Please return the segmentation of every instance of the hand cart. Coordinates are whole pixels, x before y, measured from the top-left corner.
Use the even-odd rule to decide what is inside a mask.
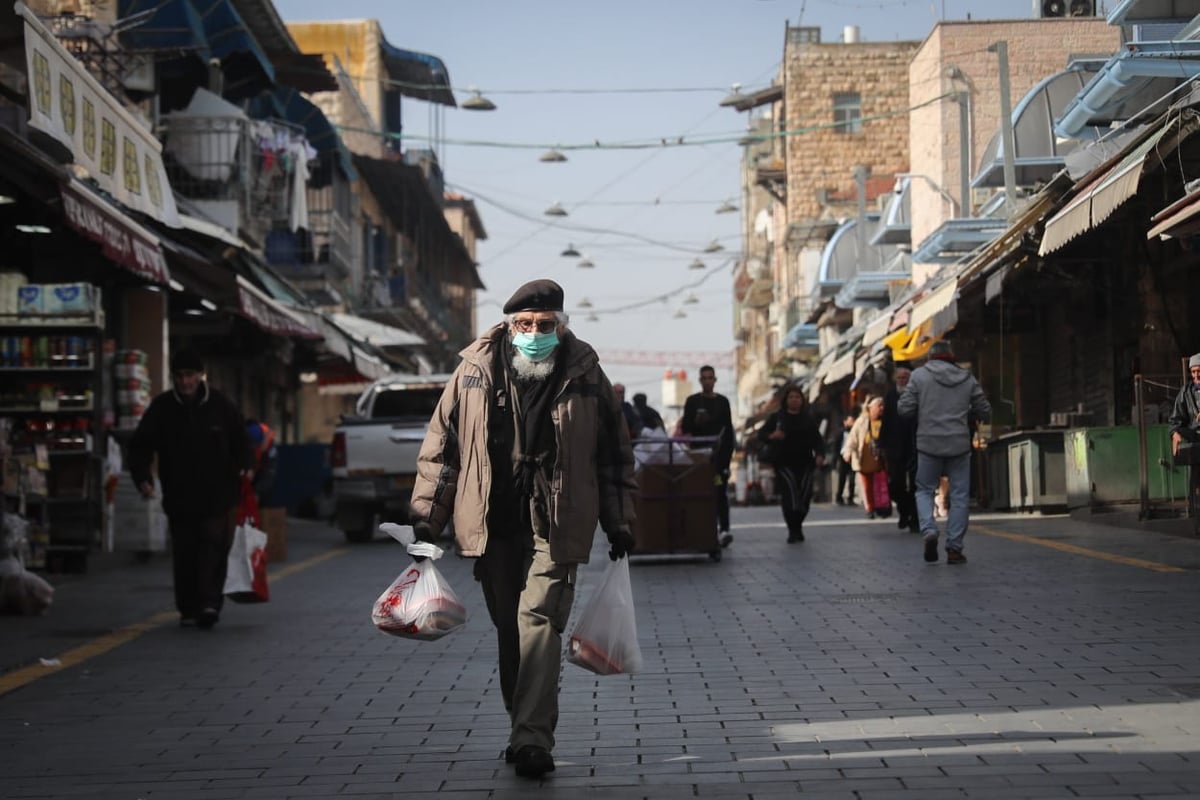
[[[719,437],[660,437],[635,439],[633,443],[638,466],[636,475],[639,493],[635,506],[637,517],[637,547],[633,555],[706,554],[714,561],[722,560],[722,548],[718,538],[715,473],[711,458]]]

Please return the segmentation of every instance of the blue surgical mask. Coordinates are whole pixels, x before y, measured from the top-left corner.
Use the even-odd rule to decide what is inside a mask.
[[[535,333],[517,333],[512,336],[512,344],[529,359],[536,362],[543,360],[550,355],[559,344],[559,338],[556,331],[547,334]]]

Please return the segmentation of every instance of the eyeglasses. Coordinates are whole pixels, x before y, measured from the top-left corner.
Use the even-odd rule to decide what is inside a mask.
[[[523,333],[531,333],[536,330],[538,333],[547,334],[553,332],[559,324],[557,319],[514,319],[512,324],[515,329]]]

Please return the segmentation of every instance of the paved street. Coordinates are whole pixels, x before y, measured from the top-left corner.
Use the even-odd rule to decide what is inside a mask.
[[[0,798],[438,798],[593,797],[630,798],[859,798],[866,800],[965,798],[1196,798],[1200,792],[1200,542],[1189,537],[1030,515],[976,515],[966,548],[966,566],[924,565],[919,536],[898,532],[893,519],[867,522],[860,511],[823,505],[814,509],[803,544],[788,545],[778,508],[734,508],[735,541],[723,560],[636,558],[633,573],[645,667],[639,675],[599,677],[565,664],[555,772],[539,784],[516,777],[501,759],[508,729],[494,668],[495,644],[469,563],[449,556],[439,564],[474,615],[465,630],[435,642],[411,642],[377,633],[369,619],[370,606],[408,559],[390,540],[346,548],[337,533],[315,522],[290,521],[289,560],[273,566],[272,601],[260,606],[229,606],[214,632],[176,628],[166,558],[139,564],[123,554],[99,557],[87,576],[55,576],[57,603],[44,618],[0,618]],[[594,562],[581,572],[578,612],[606,563],[598,540]]]

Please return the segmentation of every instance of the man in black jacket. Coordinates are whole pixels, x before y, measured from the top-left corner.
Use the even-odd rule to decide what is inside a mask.
[[[734,437],[730,403],[728,399],[714,390],[717,380],[714,367],[705,364],[699,371],[700,392],[688,396],[678,426],[680,433],[685,436],[698,437],[715,437],[716,441],[712,445],[712,462],[715,475],[715,495],[717,523],[721,546],[726,547],[734,541],[730,529],[730,512],[727,487],[730,476],[730,465],[734,448]]]
[[[129,444],[130,473],[137,488],[146,499],[154,496],[152,462],[157,456],[157,473],[163,495],[163,507],[168,519],[171,542],[175,598],[181,625],[208,629],[217,623],[222,605],[227,559],[234,531],[234,511],[240,500],[240,475],[251,466],[251,448],[242,415],[231,401],[205,383],[203,359],[190,350],[179,350],[170,361],[174,389],[156,396],[143,416]]]

